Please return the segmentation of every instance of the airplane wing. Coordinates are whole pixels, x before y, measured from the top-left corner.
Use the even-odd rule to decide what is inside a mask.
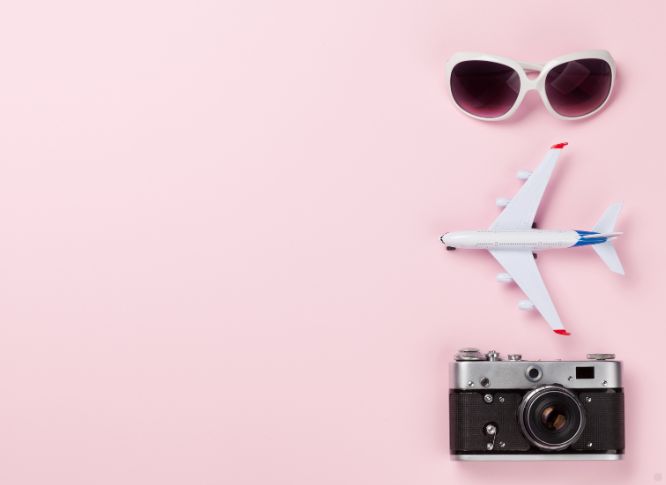
[[[532,303],[555,332],[562,335],[567,335],[569,334],[565,329],[538,270],[535,259],[530,251],[518,250],[489,250],[489,251],[525,294]]]
[[[516,195],[509,203],[502,212],[496,219],[490,227],[490,230],[517,230],[530,229],[533,224],[536,213],[562,148],[567,144],[565,142],[552,146],[541,163],[529,177]]]

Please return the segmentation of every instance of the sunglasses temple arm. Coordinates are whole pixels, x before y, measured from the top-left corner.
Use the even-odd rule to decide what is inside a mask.
[[[526,71],[539,72],[543,70],[544,66],[543,64],[532,63],[526,62],[519,62],[519,65]]]

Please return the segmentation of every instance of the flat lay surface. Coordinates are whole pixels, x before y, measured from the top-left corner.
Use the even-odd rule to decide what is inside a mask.
[[[664,277],[666,270],[663,221],[666,204],[663,124],[665,64],[657,48],[666,44],[664,2],[391,1],[283,2],[121,0],[113,3],[32,0],[4,4],[0,17],[0,291],[0,483],[8,485],[285,484],[509,484],[657,483],[664,480]],[[458,348],[471,345],[535,359],[582,358],[589,352],[613,352],[624,362],[627,456],[618,463],[456,463],[448,456],[448,364]],[[625,202],[617,229],[626,233],[615,242],[627,276],[612,274],[589,247],[549,251],[537,263],[571,337],[556,336],[538,315],[519,311],[520,290],[495,282],[499,264],[486,252],[446,251],[438,239],[443,232],[488,227],[498,213],[494,199],[517,192],[516,170],[535,168],[551,144],[568,141],[537,217],[540,228],[589,230],[612,201]],[[454,108],[444,86],[444,61],[456,51],[488,52],[534,63],[584,49],[608,49],[616,60],[618,77],[613,98],[598,116],[576,122],[553,119],[533,91],[510,120],[490,124],[467,117]]]

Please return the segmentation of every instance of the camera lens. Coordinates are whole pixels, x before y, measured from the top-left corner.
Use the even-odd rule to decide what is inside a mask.
[[[526,438],[535,446],[541,449],[551,451],[561,450],[569,446],[579,438],[585,425],[585,417],[583,407],[575,395],[565,388],[558,386],[549,385],[538,388],[528,393],[521,403],[519,410],[520,425]]]
[[[562,412],[562,410],[555,408],[557,407],[552,405],[547,407],[542,411],[541,418],[542,424],[547,428],[551,430],[560,431],[563,429],[567,421],[566,414]]]

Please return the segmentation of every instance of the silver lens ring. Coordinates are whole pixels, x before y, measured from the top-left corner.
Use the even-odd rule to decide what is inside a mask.
[[[525,395],[519,407],[518,412],[519,421],[523,434],[531,444],[541,449],[549,451],[558,451],[566,448],[578,440],[583,432],[586,422],[584,409],[581,403],[575,395],[567,389],[556,385],[547,385],[534,389]],[[573,435],[561,442],[557,443],[551,443],[544,440],[539,437],[532,425],[531,419],[535,404],[545,396],[555,396],[563,398],[573,404],[573,408],[577,411],[579,423]]]

